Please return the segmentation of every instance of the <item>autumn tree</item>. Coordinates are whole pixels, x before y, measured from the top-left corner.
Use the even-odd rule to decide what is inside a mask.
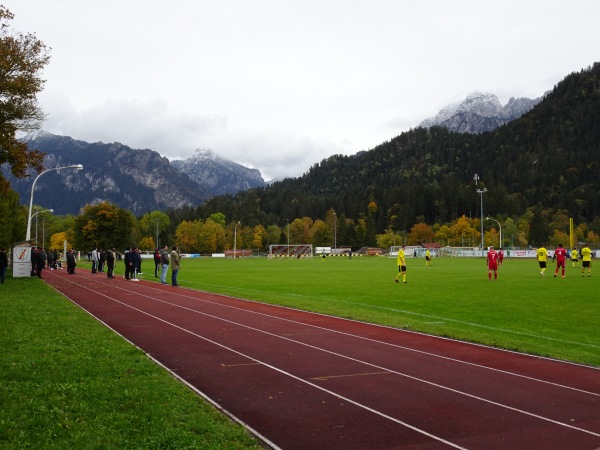
[[[193,221],[182,221],[178,226],[175,233],[177,245],[182,252],[194,253],[199,251],[199,237],[201,230],[201,223],[197,220]]]
[[[67,236],[67,232],[59,232],[51,235],[50,240],[50,249],[59,249],[59,250],[63,249],[64,243],[66,241],[68,242]]]
[[[424,223],[416,223],[411,229],[408,235],[408,245],[415,245],[420,244],[426,242],[430,242],[435,238],[435,234],[431,226]]]
[[[261,225],[258,225],[253,228],[253,231],[252,248],[261,249],[263,249],[264,244],[264,240],[266,236],[266,232],[265,228]]]
[[[27,169],[42,170],[43,154],[36,150],[30,151],[26,144],[17,139],[17,133],[31,131],[39,128],[44,116],[35,96],[42,91],[45,82],[40,75],[42,70],[48,63],[50,58],[49,51],[43,43],[32,34],[24,34],[13,30],[10,26],[10,22],[15,16],[7,9],[0,4],[0,165],[6,163],[10,166],[12,174],[17,177],[23,177],[27,175]],[[8,190],[8,183],[0,172],[0,190]]]
[[[481,233],[475,228],[473,222],[464,215],[457,219],[451,227],[454,245],[466,246],[465,241],[470,242],[470,246],[474,246],[477,239],[481,237]]]
[[[139,222],[139,227],[142,234],[146,237],[153,237],[154,247],[152,248],[157,248],[161,241],[160,237],[163,232],[169,229],[170,223],[170,219],[168,215],[160,211],[156,210],[143,215]],[[146,247],[149,243],[145,240]],[[140,240],[140,246],[143,244]],[[157,242],[154,242],[155,238]]]
[[[130,211],[120,208],[109,202],[103,202],[96,205],[86,205],[83,210],[82,214],[75,219],[74,227],[75,235],[75,244],[79,249],[86,250],[90,250],[95,247],[104,248],[123,248],[136,244],[132,241],[132,237],[137,224],[136,218]]]

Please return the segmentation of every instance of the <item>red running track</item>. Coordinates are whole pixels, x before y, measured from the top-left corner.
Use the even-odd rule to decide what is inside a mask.
[[[293,449],[418,449],[464,448],[475,449],[600,449],[600,370],[471,344],[187,289],[161,285],[148,281],[132,282],[79,271],[73,276],[61,271],[44,271],[46,281],[64,295],[143,350],[274,448]]]

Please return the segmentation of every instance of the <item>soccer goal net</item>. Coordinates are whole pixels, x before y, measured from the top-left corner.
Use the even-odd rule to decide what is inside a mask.
[[[313,258],[313,248],[311,244],[287,245],[269,245],[269,258],[290,257],[300,258],[305,257]]]

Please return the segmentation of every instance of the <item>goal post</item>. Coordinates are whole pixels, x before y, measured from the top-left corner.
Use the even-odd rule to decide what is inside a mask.
[[[282,257],[285,258],[313,258],[313,248],[312,244],[297,244],[291,245],[282,244],[278,245],[269,245],[269,259]]]

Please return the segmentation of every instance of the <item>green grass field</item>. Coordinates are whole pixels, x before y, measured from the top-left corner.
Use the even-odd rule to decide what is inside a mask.
[[[545,277],[541,277],[536,260],[506,259],[500,269],[498,280],[488,281],[487,268],[483,259],[435,258],[433,267],[426,267],[423,259],[408,259],[407,284],[396,284],[393,280],[397,272],[395,259],[383,257],[332,257],[315,259],[276,259],[258,258],[233,260],[205,258],[184,260],[178,281],[183,286],[302,309],[464,340],[592,365],[600,367],[600,273],[595,277],[581,277],[581,270],[567,266],[566,278],[553,278],[554,267],[550,261]]]
[[[394,259],[382,257],[330,257],[325,259],[183,259],[179,279],[182,286],[439,335],[592,365],[600,367],[600,282],[598,277],[581,277],[581,270],[567,267],[567,278],[553,278],[553,268],[542,279],[535,261],[510,259],[501,267],[498,281],[488,281],[484,259],[437,258],[433,267],[426,267],[422,259],[408,259],[407,284],[393,282],[397,269]],[[9,278],[0,291],[0,448],[13,449],[31,448],[208,449],[243,449],[260,448],[242,427],[234,424],[126,342],[39,280]],[[154,281],[152,261],[145,260],[143,279]],[[89,264],[81,261],[77,270],[89,270]],[[115,271],[120,277],[123,267],[121,262]]]
[[[261,448],[245,429],[231,421],[152,361],[142,352],[125,341],[38,279],[8,279],[0,288],[0,449],[257,449]]]

